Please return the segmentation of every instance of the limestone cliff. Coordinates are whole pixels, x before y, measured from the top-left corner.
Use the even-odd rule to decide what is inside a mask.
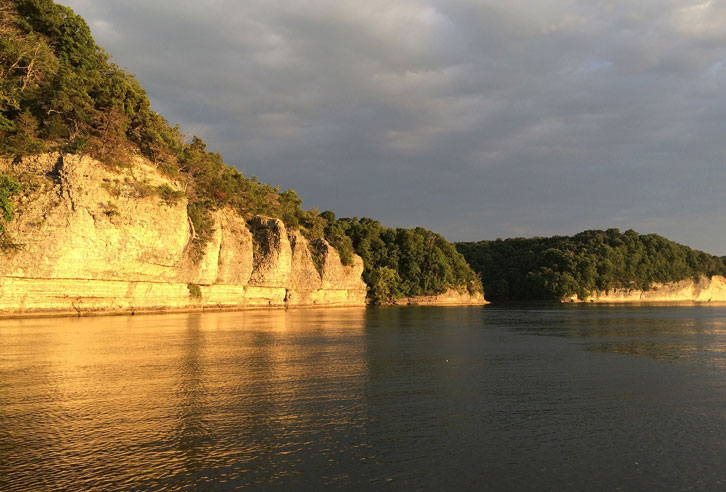
[[[438,306],[445,305],[464,305],[489,304],[481,293],[470,294],[469,292],[460,292],[454,289],[450,289],[445,292],[437,295],[413,297],[406,297],[396,300],[393,304],[400,305],[434,305]]]
[[[649,290],[628,289],[624,288],[597,292],[583,300],[579,300],[576,296],[565,300],[572,302],[621,303],[683,302],[726,302],[726,278],[718,275],[711,278],[703,277],[697,280],[689,279],[677,282],[663,284],[659,283],[653,284]]]
[[[297,231],[288,231],[280,220],[260,216],[246,221],[230,209],[214,212],[214,234],[201,249],[193,241],[194,231],[187,213],[186,199],[158,193],[160,189],[179,189],[180,185],[159,174],[149,162],[139,159],[127,168],[111,169],[88,157],[53,154],[26,159],[19,163],[0,162],[0,173],[9,169],[23,177],[27,189],[18,200],[15,218],[6,228],[15,244],[0,251],[0,314],[122,312],[275,306],[345,306],[365,304],[366,287],[361,278],[363,263],[356,255],[352,266],[343,266],[337,252],[322,239],[310,243]]]

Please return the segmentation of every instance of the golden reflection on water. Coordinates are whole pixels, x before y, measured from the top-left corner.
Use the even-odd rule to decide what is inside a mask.
[[[336,405],[325,405],[321,415],[314,412],[321,402],[338,401],[351,408],[349,400],[362,397],[366,371],[362,344],[354,342],[364,334],[365,309],[328,309],[324,310],[262,311],[128,317],[7,320],[0,323],[0,402],[0,436],[0,474],[30,472],[17,490],[27,490],[29,481],[40,490],[73,489],[81,466],[97,488],[104,479],[118,488],[132,476],[134,484],[150,484],[170,476],[200,477],[215,462],[224,462],[226,452],[235,455],[236,462],[247,460],[250,466],[275,470],[274,462],[287,453],[296,453],[301,449],[284,449],[287,443],[300,441],[279,436],[297,429],[325,425],[333,427],[355,426],[355,414],[329,411]],[[50,460],[55,465],[51,475],[34,468],[33,464]],[[157,466],[150,466],[149,459],[158,460]]]
[[[493,490],[563,490],[589,490],[594,482],[608,490],[721,489],[704,487],[722,479],[722,457],[726,455],[726,387],[723,376],[726,335],[726,309],[612,308],[566,306],[543,309],[441,308],[339,309],[188,314],[107,318],[0,320],[0,492],[97,490],[101,491],[262,490],[322,489],[479,490],[484,483]],[[700,364],[665,364],[639,357],[609,357],[592,350],[640,355],[654,359],[694,360]],[[658,450],[657,460],[643,460]],[[705,455],[711,466],[702,468]]]

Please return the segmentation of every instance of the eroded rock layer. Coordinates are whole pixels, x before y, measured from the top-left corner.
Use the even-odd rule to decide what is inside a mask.
[[[405,297],[398,300],[393,304],[400,305],[434,305],[438,306],[447,305],[465,305],[488,304],[481,293],[472,294],[468,292],[460,292],[454,289],[450,289],[441,294],[428,296]]]
[[[711,278],[702,277],[697,280],[689,279],[677,282],[662,284],[658,283],[653,285],[647,290],[631,289],[623,288],[597,292],[583,300],[579,300],[576,296],[565,301],[576,302],[623,303],[683,302],[726,302],[726,278],[718,275]]]
[[[10,241],[0,252],[0,314],[128,312],[221,308],[308,306],[348,306],[365,304],[366,287],[361,278],[363,262],[356,255],[352,266],[343,265],[336,251],[321,239],[311,244],[297,231],[288,231],[281,220],[258,216],[247,222],[230,209],[214,212],[214,232],[210,240],[201,246],[194,241],[194,229],[188,216],[186,200],[161,191],[180,190],[180,185],[162,176],[147,162],[140,159],[127,168],[111,169],[87,157],[52,154],[27,159],[20,163],[0,162],[0,172],[11,170],[23,178],[25,190],[19,201],[14,220],[7,225]]]

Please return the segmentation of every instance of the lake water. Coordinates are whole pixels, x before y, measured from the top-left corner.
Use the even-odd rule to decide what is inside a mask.
[[[726,490],[726,306],[621,306],[565,305],[536,307],[383,308],[273,311],[0,321],[0,491],[10,491],[355,490],[573,490]]]

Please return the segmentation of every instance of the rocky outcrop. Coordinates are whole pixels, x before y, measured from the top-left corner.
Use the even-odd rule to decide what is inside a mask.
[[[406,297],[397,300],[392,304],[401,305],[473,305],[480,304],[478,305],[488,304],[482,293],[476,293],[472,294],[467,291],[462,292],[452,289],[450,289],[441,294],[432,296]]]
[[[689,279],[678,282],[653,284],[649,290],[643,290],[623,288],[597,292],[583,300],[578,299],[577,296],[563,300],[569,302],[620,303],[643,303],[666,302],[726,302],[726,278],[717,275],[711,278],[702,277],[697,280]]]
[[[229,209],[214,212],[214,231],[210,240],[201,246],[194,241],[194,229],[188,216],[186,200],[172,193],[181,186],[158,173],[150,163],[139,158],[127,168],[110,169],[88,157],[53,154],[27,159],[18,164],[0,163],[0,173],[10,167],[24,179],[25,190],[18,200],[15,219],[6,226],[12,242],[0,250],[0,315],[161,311],[190,309],[307,306],[348,306],[365,304],[366,287],[361,278],[363,263],[357,256],[351,266],[342,265],[336,251],[321,239],[312,245],[297,231],[287,231],[281,220],[257,216],[247,221]]]
[[[262,217],[255,217],[249,223],[253,239],[253,269],[250,281],[250,285],[261,287],[271,287],[283,285],[288,286],[292,270],[292,250],[285,226],[281,220]]]

